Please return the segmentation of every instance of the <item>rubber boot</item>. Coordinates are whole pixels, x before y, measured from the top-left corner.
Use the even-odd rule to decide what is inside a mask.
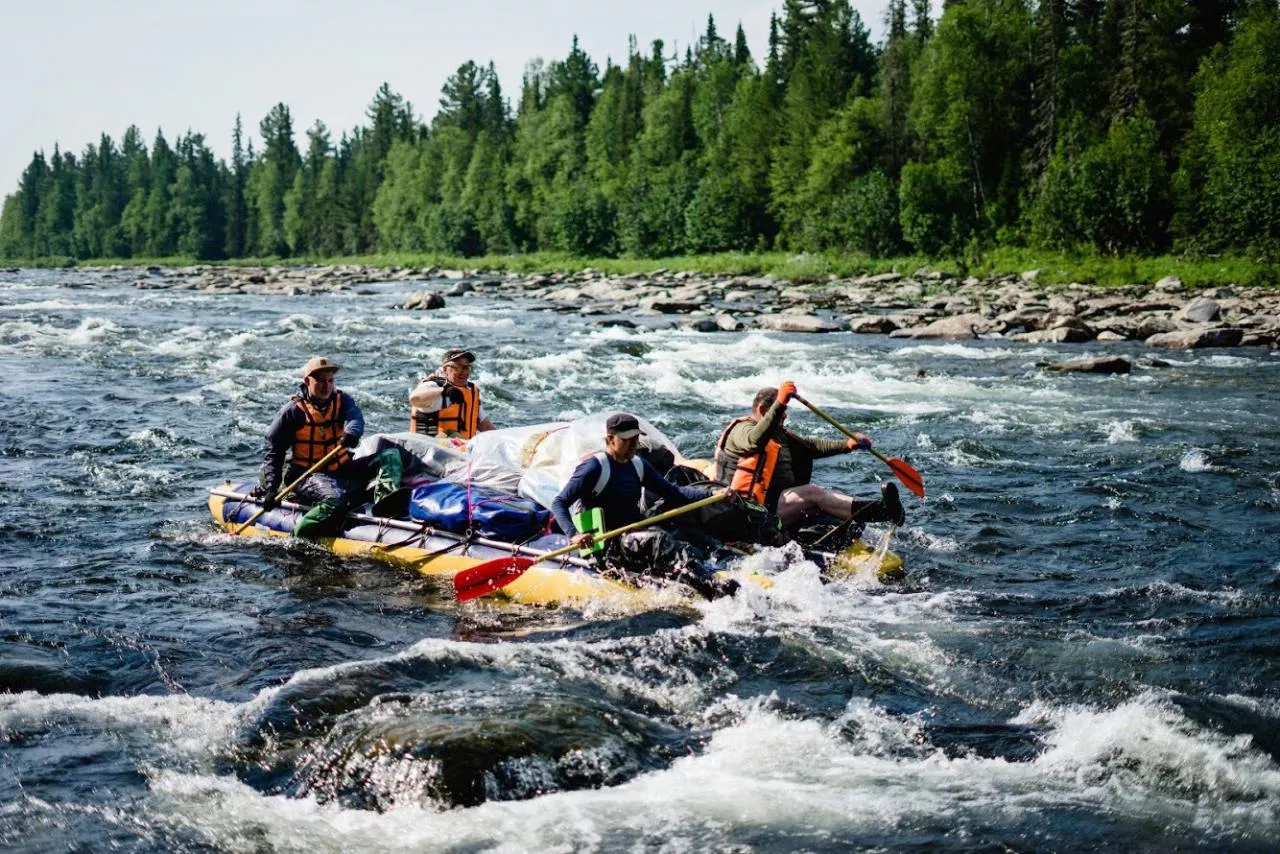
[[[902,526],[905,522],[905,511],[900,499],[898,489],[895,483],[891,481],[886,481],[881,486],[881,502],[885,518],[881,520],[891,523],[896,526]]]
[[[339,498],[328,498],[313,505],[294,526],[293,535],[299,538],[312,540],[328,535],[336,534],[346,514],[346,502]]]
[[[898,526],[905,523],[905,512],[900,500],[896,484],[889,481],[882,484],[881,489],[881,498],[877,501],[860,501],[856,499],[851,500],[851,514],[853,519],[859,522],[888,522]]]
[[[399,449],[394,447],[384,449],[377,454],[377,472],[372,485],[373,492],[372,496],[373,502],[377,504],[398,490],[403,474],[403,463]]]

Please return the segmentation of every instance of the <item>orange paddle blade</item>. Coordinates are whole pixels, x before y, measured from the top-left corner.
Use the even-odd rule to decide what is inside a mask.
[[[461,571],[454,576],[455,595],[458,601],[468,601],[498,590],[514,581],[537,561],[529,558],[510,556],[492,560]]]
[[[904,460],[897,458],[889,458],[885,460],[899,480],[913,493],[921,498],[925,498],[925,485],[921,474],[913,467]]]

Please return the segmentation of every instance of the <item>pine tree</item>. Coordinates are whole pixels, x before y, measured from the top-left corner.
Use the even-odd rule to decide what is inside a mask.
[[[15,258],[34,258],[47,254],[46,248],[37,242],[37,233],[40,228],[40,217],[41,207],[51,182],[49,167],[42,152],[36,152],[20,178],[17,192],[6,197],[2,214],[0,214],[0,257]]]
[[[126,203],[121,213],[120,224],[124,248],[123,254],[130,257],[142,255],[146,251],[147,235],[146,205],[151,173],[150,159],[140,131],[136,126],[130,126],[123,137],[121,151],[124,162]]]
[[[176,177],[177,167],[176,156],[164,137],[162,129],[158,131],[152,146],[150,184],[147,195],[146,210],[147,254],[154,257],[165,257],[174,255],[177,250],[177,236],[173,229],[170,207],[172,196],[172,187]]]
[[[243,129],[241,115],[237,113],[233,127],[231,161],[227,185],[227,194],[225,205],[227,213],[225,254],[229,257],[236,258],[245,257],[247,248],[248,214],[246,196],[246,187],[249,165],[244,148]]]

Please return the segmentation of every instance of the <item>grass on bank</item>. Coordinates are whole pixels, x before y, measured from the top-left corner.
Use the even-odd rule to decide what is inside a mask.
[[[727,253],[659,258],[582,258],[559,253],[544,252],[519,255],[494,255],[469,258],[429,253],[395,253],[333,258],[261,258],[206,262],[181,257],[77,260],[69,258],[47,258],[0,262],[4,265],[24,267],[189,266],[202,263],[223,266],[265,266],[362,265],[382,267],[510,271],[518,273],[575,272],[590,268],[612,275],[651,273],[659,270],[684,271],[708,275],[770,276],[802,283],[888,272],[911,274],[926,268],[957,277],[973,276],[984,278],[1039,270],[1037,281],[1044,284],[1149,285],[1168,275],[1178,276],[1187,286],[1198,287],[1231,285],[1280,288],[1280,264],[1240,257],[1191,258],[1181,256],[1111,257],[1043,252],[1020,248],[1000,248],[963,260],[939,260],[916,256],[877,258],[857,254],[764,252],[760,253]]]

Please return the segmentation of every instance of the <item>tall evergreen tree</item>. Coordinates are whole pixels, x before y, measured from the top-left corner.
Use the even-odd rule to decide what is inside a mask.
[[[243,129],[241,115],[237,113],[233,127],[231,156],[225,204],[227,219],[225,228],[226,238],[225,252],[228,257],[236,258],[243,257],[247,252],[248,210],[246,195],[246,185],[249,167],[249,163],[245,153]]]
[[[165,138],[162,130],[158,130],[152,148],[150,182],[147,195],[146,211],[147,253],[155,257],[167,257],[177,253],[177,235],[174,229],[170,210],[173,186],[177,171],[177,158]]]

